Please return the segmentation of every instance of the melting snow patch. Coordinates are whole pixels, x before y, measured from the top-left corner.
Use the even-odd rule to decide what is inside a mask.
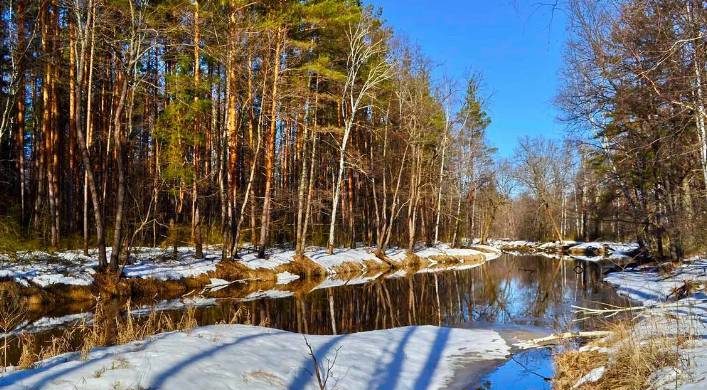
[[[603,376],[606,370],[606,366],[602,366],[592,370],[581,378],[573,385],[572,389],[578,388],[588,383],[594,383],[600,380]]]

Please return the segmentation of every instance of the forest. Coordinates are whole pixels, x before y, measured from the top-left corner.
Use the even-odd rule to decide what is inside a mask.
[[[476,239],[503,238],[549,241],[601,239],[638,242],[648,256],[679,259],[705,248],[707,161],[705,94],[706,11],[700,0],[627,1],[617,7],[601,7],[590,1],[569,1],[569,38],[557,101],[569,130],[564,141],[538,137],[521,139],[512,158],[499,158],[484,136],[491,119],[484,108],[490,95],[481,75],[473,74],[462,84],[433,77],[435,64],[414,44],[392,32],[377,9],[352,0],[202,1],[168,0],[2,0],[0,8],[0,245],[5,251],[20,248],[98,248],[100,267],[116,269],[134,246],[194,246],[198,257],[204,245],[221,244],[223,258],[236,258],[244,251],[258,251],[262,257],[269,246],[291,246],[302,256],[305,246],[346,247],[365,243],[383,254],[391,245],[412,250],[415,245],[448,242],[454,247]]]

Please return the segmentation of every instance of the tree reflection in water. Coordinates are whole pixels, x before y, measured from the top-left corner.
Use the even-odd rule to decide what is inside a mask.
[[[229,320],[238,309],[249,312],[248,320],[255,324],[262,324],[281,329],[313,334],[347,333],[411,325],[484,326],[515,324],[557,329],[566,329],[573,326],[591,327],[591,323],[576,323],[570,305],[595,306],[600,302],[626,306],[627,301],[615,293],[613,289],[601,282],[600,264],[570,260],[551,259],[539,256],[517,256],[505,255],[479,267],[467,270],[456,270],[434,273],[420,273],[410,276],[393,278],[383,276],[367,284],[347,285],[311,291],[296,291],[292,297],[273,299],[263,299],[246,302],[222,300],[216,306],[200,309],[199,324],[209,324]]]

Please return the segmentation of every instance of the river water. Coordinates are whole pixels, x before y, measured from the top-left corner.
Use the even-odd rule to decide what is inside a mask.
[[[412,325],[437,325],[453,327],[496,329],[509,343],[558,331],[590,329],[598,325],[590,320],[577,322],[571,306],[597,307],[599,302],[617,305],[629,305],[628,301],[603,282],[601,264],[569,259],[555,259],[542,256],[517,256],[505,254],[499,258],[472,269],[442,271],[437,273],[391,274],[366,279],[334,280],[313,283],[303,280],[258,293],[251,291],[245,296],[241,285],[231,297],[228,289],[218,292],[219,299],[202,301],[195,314],[199,326],[223,322],[243,322],[308,334],[331,334],[348,333]],[[550,383],[543,378],[552,377],[551,351],[546,348],[517,352],[511,360],[462,369],[455,387],[476,389],[531,388],[535,389],[550,388]],[[55,327],[36,333],[40,343],[59,331]],[[162,304],[171,316],[179,316],[185,308]],[[61,314],[74,314],[86,309],[79,306]],[[10,362],[17,359],[20,351],[10,350]]]

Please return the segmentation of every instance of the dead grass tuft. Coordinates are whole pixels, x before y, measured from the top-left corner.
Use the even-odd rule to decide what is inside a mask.
[[[26,369],[31,367],[38,359],[37,355],[35,354],[36,344],[36,340],[33,334],[26,333],[22,333],[19,338],[21,345],[21,352],[19,360],[17,366],[21,369]]]
[[[635,390],[644,389],[649,386],[648,379],[653,372],[665,367],[683,367],[687,362],[681,351],[689,339],[686,335],[669,336],[658,334],[640,336],[636,328],[630,322],[621,322],[611,326],[614,336],[607,340],[602,341],[609,349],[609,354],[593,350],[581,351],[568,351],[555,356],[556,375],[553,381],[553,387],[557,389],[570,389],[585,375],[595,368],[605,366],[607,371],[599,381],[582,385],[580,389],[620,389]]]
[[[418,256],[413,253],[408,253],[403,261],[397,263],[395,268],[399,269],[401,268],[405,268],[413,270],[418,270],[427,266],[431,263],[429,260]]]
[[[568,351],[555,356],[554,361],[556,375],[553,379],[553,388],[558,389],[569,389],[581,378],[595,368],[605,365],[607,361],[607,355],[596,351],[578,352],[580,351]]]
[[[301,276],[310,277],[314,275],[326,275],[327,273],[326,269],[306,256],[295,256],[291,262],[277,267],[275,273],[287,271]]]
[[[167,313],[158,311],[152,308],[147,315],[136,317],[130,300],[125,305],[123,314],[111,312],[106,304],[102,299],[98,299],[95,306],[93,319],[90,323],[84,322],[66,328],[61,335],[52,337],[49,343],[38,349],[35,336],[25,333],[20,335],[21,355],[17,367],[24,369],[29,368],[38,361],[43,360],[78,349],[82,359],[86,359],[94,348],[118,344],[124,344],[143,339],[162,332],[190,330],[198,326],[195,307],[188,307],[176,320]],[[240,320],[240,316],[234,316],[234,320]]]

